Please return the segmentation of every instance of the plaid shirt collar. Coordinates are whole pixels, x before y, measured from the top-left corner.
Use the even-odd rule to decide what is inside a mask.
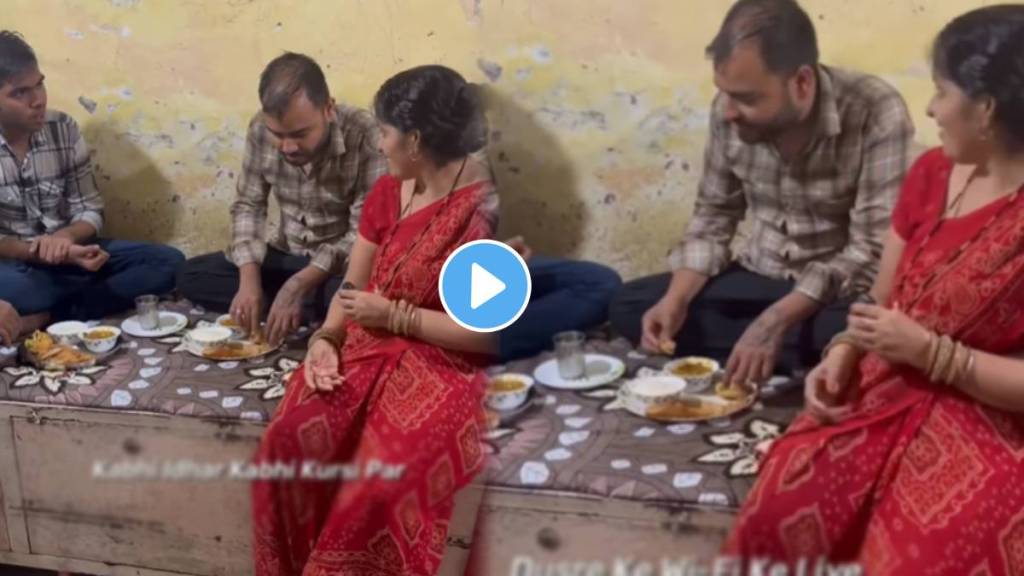
[[[30,140],[29,152],[35,150],[46,144],[47,140],[45,133],[45,127],[32,133]],[[0,130],[0,148],[7,149],[13,156],[13,151],[5,135]],[[46,116],[47,120],[49,120],[49,115]]]
[[[345,134],[339,121],[333,120],[328,124],[329,139],[326,145],[326,149],[312,161],[311,169],[315,171],[319,169],[332,159],[338,158],[344,156],[347,150],[345,143]]]
[[[827,138],[833,138],[839,136],[842,132],[842,124],[833,81],[827,67],[820,65],[817,68],[818,87],[818,107],[817,130],[821,135]]]

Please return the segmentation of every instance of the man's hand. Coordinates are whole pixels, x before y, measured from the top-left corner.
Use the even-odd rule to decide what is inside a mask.
[[[0,300],[0,343],[7,345],[11,345],[19,337],[21,330],[21,320],[19,314],[10,303]]]
[[[653,353],[674,354],[675,350],[675,338],[685,322],[689,308],[684,304],[678,303],[666,296],[644,314],[642,318],[642,336],[641,347]]]
[[[72,245],[68,254],[67,262],[78,266],[83,269],[91,272],[95,272],[101,269],[104,264],[109,260],[110,254],[103,250],[97,245],[82,246],[78,245]]]
[[[532,250],[525,240],[522,236],[516,236],[503,242],[517,252],[525,261],[529,261],[533,254]]]
[[[263,291],[260,281],[246,281],[243,276],[238,290],[231,304],[229,312],[236,324],[245,328],[252,337],[260,334],[260,325],[262,314]]]
[[[30,251],[40,262],[51,265],[61,265],[66,263],[71,249],[75,244],[71,238],[61,235],[44,235],[33,240],[30,244]]]
[[[278,292],[270,309],[267,320],[267,340],[272,346],[277,346],[290,334],[298,330],[302,323],[303,303],[308,289],[297,273],[289,279]]]
[[[734,382],[745,384],[750,381],[762,382],[771,377],[788,327],[783,321],[781,314],[772,307],[762,313],[746,330],[735,346],[727,362],[725,373],[725,382]]]

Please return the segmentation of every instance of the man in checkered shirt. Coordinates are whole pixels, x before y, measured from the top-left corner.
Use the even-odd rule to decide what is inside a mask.
[[[669,353],[708,355],[726,363],[726,377],[738,382],[765,380],[778,366],[789,369],[814,365],[827,341],[845,326],[847,307],[853,298],[866,297],[877,270],[892,207],[909,164],[913,129],[904,101],[896,90],[878,78],[819,64],[816,36],[812,21],[795,0],[741,0],[733,6],[707,52],[713,61],[718,94],[712,106],[710,133],[696,206],[684,239],[672,251],[668,261],[673,272],[633,281],[625,286],[612,305],[611,320],[616,329],[647,349]],[[734,261],[732,250],[737,228],[744,219],[750,220],[750,235]]]
[[[334,102],[322,71],[316,61],[302,54],[286,53],[270,62],[261,75],[258,91],[262,109],[250,122],[235,202],[230,206],[232,242],[225,253],[218,252],[191,259],[180,271],[177,287],[191,301],[213,310],[230,312],[237,322],[256,331],[267,307],[265,338],[276,344],[306,321],[323,318],[343,275],[357,232],[363,200],[376,180],[386,172],[386,163],[378,148],[379,129],[373,116],[366,111]],[[268,199],[272,193],[279,207],[279,222],[275,230],[267,231]]]
[[[54,319],[97,319],[132,307],[136,295],[160,294],[173,290],[175,270],[185,257],[172,247],[100,237],[104,222],[103,201],[96,185],[88,151],[75,120],[62,112],[47,110],[47,92],[33,49],[16,33],[0,30],[0,299],[9,302],[20,316],[17,332],[26,332]]]

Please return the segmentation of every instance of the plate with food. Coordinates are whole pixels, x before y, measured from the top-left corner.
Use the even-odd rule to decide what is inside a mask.
[[[696,356],[690,356],[677,359],[666,363],[663,369],[664,373],[683,379],[687,382],[687,392],[703,392],[710,388],[716,375],[720,370],[720,364],[711,358]]]
[[[485,397],[486,411],[490,428],[507,425],[535,406],[537,398],[534,392],[534,379],[524,374],[504,373],[490,377]]]
[[[553,358],[539,365],[534,372],[533,377],[541,384],[550,388],[568,390],[585,390],[609,384],[621,378],[625,373],[625,365],[622,360],[613,356],[603,354],[587,353],[584,357],[585,364],[584,377],[569,380],[561,377],[559,373],[557,358]]]
[[[533,378],[524,374],[506,373],[492,376],[489,380],[486,392],[485,401],[488,407],[499,412],[514,410],[525,404],[530,394],[534,384]]]
[[[100,325],[83,331],[79,336],[80,341],[87,351],[96,355],[104,355],[109,354],[116,350],[119,345],[122,332],[119,328],[112,326],[104,326]]]
[[[186,350],[194,355],[207,359],[217,361],[234,361],[245,360],[266,355],[278,348],[258,338],[249,339],[239,337],[233,329],[221,325],[211,325],[200,327],[187,332],[183,340]]]
[[[131,336],[142,338],[160,338],[174,334],[182,330],[187,327],[189,322],[186,316],[177,312],[163,311],[159,311],[159,323],[157,327],[153,329],[149,329],[143,328],[139,321],[138,316],[132,316],[122,322],[120,327],[123,332]]]
[[[244,339],[248,336],[248,332],[247,328],[238,323],[230,314],[225,314],[218,317],[215,322],[215,325],[226,328],[232,331],[235,337]]]
[[[723,381],[718,381],[710,391],[702,393],[691,391],[688,381],[676,376],[668,375],[658,375],[642,378],[638,378],[625,383],[618,391],[619,400],[626,410],[636,415],[656,421],[669,423],[700,422],[733,415],[750,407],[757,399],[757,387],[752,384],[746,385],[728,384]]]
[[[81,350],[74,346],[60,343],[52,336],[45,332],[37,331],[25,340],[22,347],[24,360],[37,368],[45,370],[62,371],[79,369],[94,366],[97,359],[95,355]]]

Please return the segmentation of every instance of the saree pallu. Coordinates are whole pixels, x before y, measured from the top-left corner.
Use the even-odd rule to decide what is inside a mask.
[[[355,466],[361,471],[357,479],[321,480],[300,477],[293,481],[258,481],[253,484],[254,551],[256,575],[434,575],[443,555],[454,494],[477,474],[485,460],[481,447],[483,382],[482,359],[350,323],[341,355],[343,383],[329,393],[307,391],[302,369],[296,371],[264,436],[255,459],[257,463],[288,463],[300,471],[304,462]],[[380,290],[388,299],[404,299],[426,309],[442,310],[438,289],[438,275],[447,256],[465,242],[492,237],[492,216],[480,209],[490,185],[476,184],[457,190],[444,199],[395,222],[377,247],[369,290]],[[400,182],[385,176],[372,193],[397,195]]]
[[[855,377],[852,416],[834,425],[825,425],[802,413],[765,456],[760,477],[744,505],[722,553],[747,559],[773,559],[794,566],[801,559],[859,563],[866,575],[1024,575],[1024,420],[1020,415],[983,404],[906,366],[894,365],[871,353],[861,360]],[[962,217],[944,221],[927,243],[927,231],[944,210],[951,163],[938,151],[931,151],[912,168],[892,220],[895,228],[907,240],[890,303],[913,304],[903,311],[927,328],[950,336],[976,349],[1002,355],[1020,350],[1024,341],[1024,202],[1009,196]],[[966,252],[954,260],[956,248],[973,240]]]

